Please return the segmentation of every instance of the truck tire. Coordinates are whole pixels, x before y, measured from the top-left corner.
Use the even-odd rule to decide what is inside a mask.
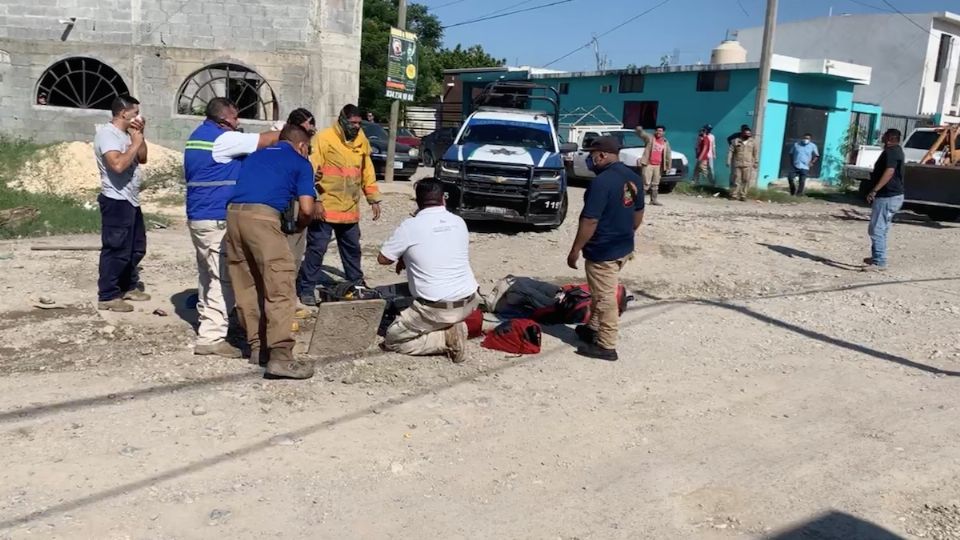
[[[660,183],[658,189],[658,193],[663,194],[667,194],[671,193],[675,188],[678,182],[671,182],[669,183]]]

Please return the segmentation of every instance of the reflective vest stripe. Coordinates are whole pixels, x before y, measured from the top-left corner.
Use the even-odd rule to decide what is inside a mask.
[[[214,146],[214,142],[200,141],[187,141],[185,148],[189,149],[212,150]]]
[[[352,221],[359,220],[360,216],[360,211],[344,212],[329,210],[325,210],[324,215],[326,221],[334,222],[343,221]]]
[[[321,173],[326,176],[357,177],[361,176],[361,168],[357,167],[341,167],[324,165],[320,169]]]
[[[225,180],[221,181],[212,181],[206,182],[202,181],[194,182],[187,182],[186,185],[188,187],[209,187],[232,186],[237,184],[236,180]]]
[[[374,184],[364,187],[363,190],[364,194],[369,196],[375,194],[379,193],[378,185]]]

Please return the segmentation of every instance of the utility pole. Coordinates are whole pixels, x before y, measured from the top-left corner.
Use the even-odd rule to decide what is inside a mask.
[[[762,43],[759,80],[755,105],[755,115],[753,131],[758,143],[762,143],[765,109],[768,98],[768,90],[771,74],[771,66],[773,51],[774,34],[776,25],[778,0],[767,0],[766,16],[765,21]]]
[[[396,140],[399,120],[400,100],[394,100],[391,105],[389,124],[389,132],[386,162],[384,169],[384,178],[385,182],[393,182],[394,178],[394,164],[396,153]],[[398,28],[406,32],[406,0],[399,0],[398,15]]]

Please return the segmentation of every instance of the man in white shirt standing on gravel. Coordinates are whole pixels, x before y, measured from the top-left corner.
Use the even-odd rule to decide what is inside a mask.
[[[228,276],[225,240],[226,226],[226,210],[239,174],[242,158],[259,149],[271,146],[278,141],[280,131],[246,134],[239,130],[239,112],[237,106],[227,98],[214,98],[207,104],[205,121],[193,132],[186,144],[184,155],[184,169],[187,189],[186,202],[188,225],[196,253],[199,276],[197,312],[199,319],[198,336],[194,351],[198,355],[214,355],[231,358],[240,358],[241,351],[227,341],[231,313],[236,305]]]
[[[397,273],[406,268],[410,290],[415,299],[413,305],[404,311],[386,331],[384,349],[404,354],[419,356],[446,354],[455,363],[464,362],[467,337],[466,319],[479,305],[478,285],[469,262],[469,234],[464,220],[445,209],[443,185],[435,179],[423,179],[416,184],[416,200],[419,209],[415,216],[404,221],[382,247],[377,259],[380,265],[397,264]]]
[[[124,300],[145,301],[151,297],[138,289],[139,277],[137,268],[146,253],[145,225],[139,199],[142,173],[140,165],[147,162],[147,145],[144,135],[145,122],[140,115],[139,101],[129,96],[117,96],[111,104],[112,118],[110,123],[97,127],[94,143],[94,151],[101,179],[101,192],[98,198],[102,227],[102,244],[99,266],[98,293],[98,309],[119,312],[132,312],[135,308]]]

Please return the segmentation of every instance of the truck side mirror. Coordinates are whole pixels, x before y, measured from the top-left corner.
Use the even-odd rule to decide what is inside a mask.
[[[560,153],[564,154],[569,153],[576,152],[578,149],[578,145],[575,143],[560,143]]]

